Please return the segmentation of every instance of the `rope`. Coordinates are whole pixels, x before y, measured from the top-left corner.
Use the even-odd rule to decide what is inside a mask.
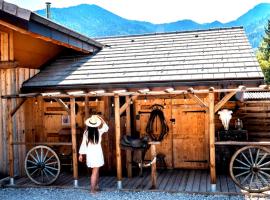
[[[153,109],[150,115],[150,117],[147,124],[146,131],[148,135],[149,135],[153,142],[154,141],[162,141],[163,139],[167,134],[169,130],[169,128],[166,122],[163,111],[157,107]],[[158,118],[156,117],[159,117],[161,124],[161,131],[159,135],[153,134],[153,128],[154,120]]]

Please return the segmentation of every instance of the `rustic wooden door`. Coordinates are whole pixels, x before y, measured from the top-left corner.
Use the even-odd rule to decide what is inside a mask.
[[[165,161],[168,168],[172,168],[173,164],[172,157],[172,129],[170,120],[171,118],[171,100],[169,99],[147,99],[147,101],[143,100],[137,100],[135,104],[136,126],[136,130],[141,136],[146,135],[147,135],[146,130],[147,123],[149,119],[151,110],[151,106],[155,104],[160,104],[164,106],[163,112],[168,126],[169,126],[169,132],[167,136],[162,140],[161,144],[157,145],[156,147],[157,153],[160,153],[165,155]],[[153,128],[154,134],[160,134],[160,119],[156,119],[153,125]],[[150,151],[150,148],[147,153],[145,158],[148,160],[152,159],[151,158]]]
[[[179,101],[173,105],[172,113],[172,117],[176,120],[174,124],[172,129],[173,135],[173,168],[203,169],[208,167],[208,145],[207,122],[206,111],[195,105],[196,104],[192,105],[192,102],[181,102],[181,100],[177,100]]]

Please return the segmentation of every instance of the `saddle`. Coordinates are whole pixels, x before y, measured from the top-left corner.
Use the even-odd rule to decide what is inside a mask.
[[[122,136],[120,143],[121,143],[121,146],[125,148],[125,147],[135,149],[147,149],[149,147],[148,143],[148,139],[147,137],[137,138],[132,137],[132,136],[131,136],[126,135]]]

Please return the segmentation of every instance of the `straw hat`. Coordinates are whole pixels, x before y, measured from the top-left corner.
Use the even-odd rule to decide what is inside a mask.
[[[91,117],[85,120],[85,124],[90,127],[96,127],[100,126],[101,122],[101,119],[96,115],[92,115]]]

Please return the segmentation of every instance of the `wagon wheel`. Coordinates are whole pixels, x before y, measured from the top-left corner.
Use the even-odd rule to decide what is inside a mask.
[[[230,174],[232,179],[235,183],[237,185],[242,189],[246,190],[250,192],[262,192],[266,191],[270,189],[270,151],[268,148],[257,146],[247,146],[242,148],[235,152],[231,159],[230,164]]]
[[[58,178],[60,171],[60,161],[56,153],[49,147],[41,145],[40,145],[31,149],[27,154],[25,160],[25,170],[27,175],[30,179],[30,180],[39,185],[47,185],[51,184]]]

